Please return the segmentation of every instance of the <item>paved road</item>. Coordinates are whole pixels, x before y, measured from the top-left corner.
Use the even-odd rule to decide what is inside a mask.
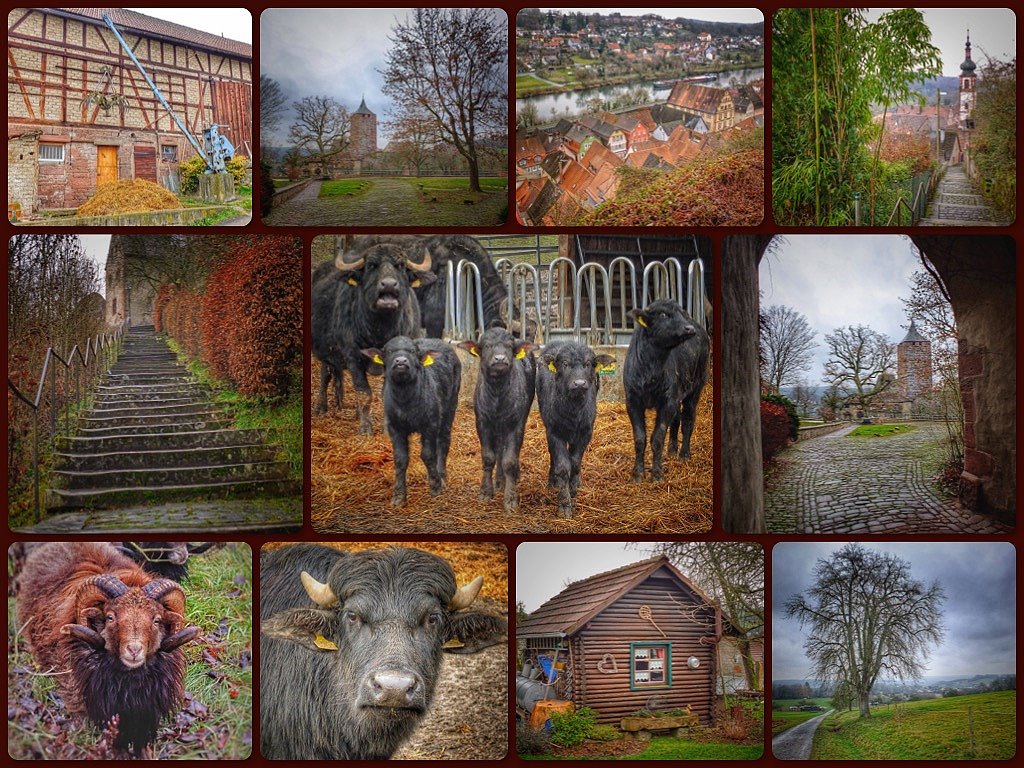
[[[293,199],[274,208],[263,221],[272,226],[300,226],[407,225],[409,213],[414,210],[417,202],[417,192],[411,184],[402,180],[386,178],[373,178],[371,188],[359,196],[319,198],[321,182],[313,182]]]
[[[941,445],[946,435],[944,425],[919,421],[912,430],[896,436],[855,438],[846,436],[854,427],[797,443],[779,454],[766,479],[765,510],[769,531],[828,534],[866,534],[1001,533],[1010,529],[987,516],[973,514],[961,506],[956,499],[943,496],[931,481],[941,462]]]
[[[776,758],[784,760],[809,760],[810,756],[814,735],[824,718],[834,710],[830,710],[819,716],[808,720],[773,737],[772,742],[772,752]]]

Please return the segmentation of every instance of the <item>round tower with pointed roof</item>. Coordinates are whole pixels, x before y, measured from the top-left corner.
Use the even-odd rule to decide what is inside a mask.
[[[377,115],[367,107],[364,96],[357,110],[351,114],[350,145],[347,153],[354,162],[355,166],[355,171],[358,175],[362,161],[367,159],[377,152]]]
[[[904,400],[912,401],[931,388],[933,376],[931,342],[919,333],[913,319],[905,337],[897,346],[897,378]]]

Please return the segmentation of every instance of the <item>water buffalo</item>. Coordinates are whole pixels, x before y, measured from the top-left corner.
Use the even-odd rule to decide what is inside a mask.
[[[443,558],[415,549],[397,548],[349,553],[318,544],[298,544],[262,554],[260,563],[261,665],[260,727],[262,754],[269,759],[388,759],[419,724],[432,701],[444,650],[471,653],[503,641],[508,633],[504,619],[465,611],[482,587],[482,576],[457,590],[452,568]]]

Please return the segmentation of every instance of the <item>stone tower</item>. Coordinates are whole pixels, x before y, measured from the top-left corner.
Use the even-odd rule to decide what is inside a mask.
[[[143,281],[129,277],[126,268],[127,263],[130,259],[144,257],[146,252],[145,244],[146,236],[134,236],[112,235],[104,270],[105,286],[104,319],[107,325],[113,327],[128,319],[131,326],[152,324],[155,292],[151,286]]]
[[[360,171],[362,161],[367,159],[377,152],[377,116],[367,106],[363,97],[358,109],[351,116],[350,142],[348,153],[354,163],[354,170],[357,175]]]
[[[932,387],[932,358],[931,343],[917,331],[913,319],[906,335],[897,347],[897,380],[901,393],[906,401],[912,401]]]
[[[959,87],[959,106],[958,125],[960,129],[967,130],[973,128],[973,121],[971,117],[975,103],[976,93],[976,66],[971,57],[971,46],[968,29],[965,47],[965,58],[960,66]]]

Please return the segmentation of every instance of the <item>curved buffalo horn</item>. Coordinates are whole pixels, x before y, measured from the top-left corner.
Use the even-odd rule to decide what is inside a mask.
[[[183,591],[179,583],[169,579],[155,579],[144,586],[142,591],[145,596],[153,600],[159,600],[172,591]]]
[[[192,640],[200,633],[200,628],[196,626],[189,626],[165,638],[161,644],[160,650],[166,652],[172,651]]]
[[[105,648],[105,639],[101,635],[85,625],[77,624],[66,624],[61,627],[60,632],[66,634],[83,641],[95,648],[100,649]]]
[[[483,582],[483,575],[476,577],[473,581],[459,588],[449,603],[449,610],[459,610],[467,607],[472,604],[481,589]]]
[[[329,585],[318,581],[305,571],[300,574],[301,581],[310,598],[319,606],[325,608],[331,607],[337,604],[338,600]]]
[[[352,253],[350,250],[339,250],[335,260],[335,266],[339,271],[344,272],[354,271],[362,268],[365,262],[365,255]]]
[[[95,587],[101,591],[106,598],[116,598],[122,596],[128,591],[128,587],[117,577],[109,574],[101,574],[86,579],[79,588],[79,592],[90,587]]]
[[[410,259],[406,259],[406,265],[409,269],[422,272],[428,271],[431,269],[432,261],[429,249],[424,249],[424,256],[423,261],[417,263]]]

